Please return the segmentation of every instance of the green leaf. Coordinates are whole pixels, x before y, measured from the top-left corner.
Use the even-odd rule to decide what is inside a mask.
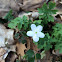
[[[43,12],[42,8],[38,8],[38,10],[39,14],[43,13]]]
[[[43,59],[43,58],[46,54],[45,55],[45,50],[41,52],[41,59]]]
[[[16,39],[18,39],[19,35],[19,33],[16,33],[15,36]]]
[[[49,14],[48,19],[49,23],[50,21],[53,22],[54,22],[54,17],[50,15]]]
[[[41,59],[41,56],[38,52],[36,55],[36,59]]]
[[[28,58],[28,62],[34,62],[34,59],[36,58],[32,57],[30,58]]]
[[[12,28],[15,29],[16,27],[20,30],[22,27],[23,21],[20,17],[16,17],[15,19],[11,21],[8,25],[8,27],[12,29]]]
[[[12,23],[10,23],[9,22],[8,27],[12,29],[16,27],[16,25]]]
[[[55,5],[56,7],[55,3],[51,2],[49,2],[48,6],[45,2],[42,7],[43,8],[38,8],[38,11],[40,15],[39,16],[40,21],[42,18],[42,23],[43,25],[48,23],[49,22],[54,22],[54,16],[53,18],[52,14],[56,14],[57,10],[54,9]]]
[[[23,16],[23,20],[24,22],[28,22],[28,21],[26,16]]]
[[[43,12],[45,12],[48,8],[46,3],[44,3],[42,7]]]
[[[2,17],[5,19],[9,21],[10,21],[15,18],[14,17],[13,15],[12,17],[12,10],[11,10],[5,15],[7,16]]]
[[[20,31],[22,27],[22,24],[20,22],[17,26],[17,27]]]
[[[36,20],[32,23],[37,24],[41,24],[42,20]]]
[[[52,2],[49,2],[49,9],[54,9],[56,6],[56,4]]]
[[[29,49],[26,53],[28,56],[30,58],[34,56],[34,54],[33,50]]]
[[[28,27],[28,23],[25,23],[24,26],[25,31]]]
[[[57,14],[55,13],[59,11],[57,10],[51,10],[52,14]]]
[[[60,50],[59,48],[59,52],[61,55],[62,51],[62,47]]]

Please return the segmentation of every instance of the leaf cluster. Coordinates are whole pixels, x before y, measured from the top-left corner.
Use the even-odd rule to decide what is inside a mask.
[[[47,33],[44,38],[41,38],[38,43],[38,48],[40,49],[44,49],[45,51],[50,49],[51,47],[52,49],[52,39],[49,35],[48,33]]]
[[[16,40],[17,38],[19,42],[25,44],[23,43],[27,43],[26,42],[25,36],[26,37],[25,33],[26,35],[25,31],[19,31],[21,32],[17,32],[14,37]]]
[[[0,18],[0,23],[3,23],[1,24],[7,23],[7,22],[12,20],[13,18],[14,20],[14,17],[12,13],[14,12],[11,10],[2,18]]]
[[[58,23],[57,22],[55,26],[53,26],[53,28],[52,37],[56,39],[56,41],[55,44],[56,42],[55,48],[56,50],[59,49],[59,52],[62,53],[62,24]]]
[[[43,21],[41,21],[45,24],[47,24],[49,22],[54,22],[54,17],[51,15],[56,14],[57,10],[53,9],[56,7],[56,4],[52,2],[49,2],[48,5],[45,3],[43,4],[42,8],[38,8],[38,11],[40,15],[39,14],[39,19],[41,19],[42,17]]]
[[[29,49],[26,53],[24,57],[24,58],[28,60],[28,62],[34,62],[34,60],[39,59],[41,59],[41,55],[38,53],[35,54],[33,50]]]
[[[8,27],[12,29],[16,29],[17,28],[19,30],[21,30],[21,28],[26,29],[28,28],[29,21],[26,16],[23,16],[23,18],[17,17],[15,19],[11,20],[11,21],[8,25]],[[23,26],[23,27],[22,28],[22,26]]]
[[[10,20],[14,19],[14,17],[12,13],[14,12],[11,10],[3,17],[3,18],[9,21],[12,21]]]

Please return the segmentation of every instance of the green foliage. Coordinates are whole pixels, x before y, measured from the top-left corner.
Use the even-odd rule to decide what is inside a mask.
[[[38,47],[39,49],[50,50],[48,49],[52,48],[51,42],[52,40],[48,33],[47,33],[44,38],[41,38],[38,43]]]
[[[20,62],[21,61],[17,59],[16,62]]]
[[[34,60],[42,59],[41,58],[41,57],[40,53],[36,53],[36,55],[33,50],[29,49],[24,56],[24,59],[25,57],[28,61],[29,62],[34,62]]]
[[[56,23],[55,27],[54,25],[53,28],[53,33],[52,33],[55,38],[59,40],[62,40],[62,24]]]
[[[34,54],[33,50],[31,50],[29,49],[26,53],[28,56],[30,58],[34,56]]]
[[[22,23],[23,25],[22,19],[19,17],[18,17],[16,18],[9,23],[8,26],[8,27],[12,29],[12,28],[15,29],[16,27],[16,25],[19,30],[22,28]]]
[[[28,61],[29,62],[34,62],[35,56],[34,51],[30,49],[26,52],[26,57],[25,57]]]
[[[57,10],[54,9],[56,5],[54,4],[56,3],[50,2],[49,2],[48,6],[45,2],[42,7],[43,8],[38,8],[38,11],[40,15],[39,18],[40,20],[42,17],[43,21],[41,21],[45,24],[47,24],[49,22],[54,22],[54,18],[53,18],[52,14],[56,14]]]
[[[45,34],[45,37],[44,38],[40,38],[39,42],[37,44],[39,49],[44,49],[46,51],[50,49],[51,47],[52,49],[53,44],[55,46],[55,50],[59,50],[59,53],[62,53],[62,24],[56,23],[55,27],[54,25],[52,29],[54,30],[50,33],[51,35],[50,37],[49,33]]]
[[[14,20],[14,16],[12,16],[12,10],[11,10],[6,14],[7,15],[2,18],[0,18],[0,23],[5,24],[3,23],[7,23],[7,22],[12,20],[13,18]]]
[[[14,19],[12,15],[12,10],[8,11],[10,12],[3,18],[9,21],[11,22],[8,24],[8,26],[9,28],[17,30],[15,29],[18,29],[18,31],[15,35],[15,39],[18,39],[19,42],[26,43],[26,33],[30,28],[31,23],[38,25],[43,25],[44,27],[47,31],[47,34],[43,29],[43,32],[45,32],[45,37],[44,38],[40,38],[38,42],[34,42],[34,40],[33,43],[35,43],[38,47],[40,49],[44,49],[44,51],[40,54],[41,53],[37,53],[30,49],[27,51],[24,57],[27,61],[28,59],[28,62],[34,62],[35,59],[42,59],[45,55],[45,51],[49,50],[50,49],[54,46],[56,51],[58,49],[61,54],[62,52],[62,24],[57,23],[54,27],[53,25],[52,32],[51,30],[49,31],[48,32],[49,26],[48,22],[54,22],[54,19],[52,15],[55,14],[56,14],[57,10],[54,9],[56,5],[54,4],[56,3],[50,2],[49,2],[48,6],[45,2],[44,5],[43,4],[42,8],[38,8],[38,11],[40,15],[39,16],[39,20],[34,20],[36,21],[31,22],[31,20],[28,20],[26,16],[21,17],[23,18],[17,17]],[[18,62],[18,60],[16,61]]]
[[[19,31],[21,32],[16,33],[14,37],[16,38],[14,39],[18,39],[19,42],[24,44],[25,42],[26,44],[26,38],[25,40],[26,35],[25,35],[24,31]]]
[[[7,16],[2,17],[5,19],[9,21],[10,21],[15,18],[14,17],[12,14],[12,10],[11,10],[5,15]]]
[[[27,29],[28,28],[29,20],[28,21],[26,16],[23,16],[23,18],[17,17],[8,24],[8,27],[12,29],[16,29],[17,28],[18,30],[22,30],[21,29],[23,25],[23,29]]]
[[[42,20],[35,20],[33,23],[37,25],[41,24]]]
[[[55,44],[56,42],[55,48],[56,50],[59,49],[59,52],[62,53],[62,24],[56,23],[55,27],[54,25],[53,27],[52,38],[53,36],[56,40],[56,41]]]
[[[38,52],[36,55],[36,59],[41,59],[41,56]]]

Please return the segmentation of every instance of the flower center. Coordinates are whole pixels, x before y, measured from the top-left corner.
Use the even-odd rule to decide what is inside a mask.
[[[38,33],[36,32],[35,32],[36,34]]]

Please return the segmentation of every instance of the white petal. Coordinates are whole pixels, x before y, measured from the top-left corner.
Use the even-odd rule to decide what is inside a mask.
[[[34,32],[32,31],[28,31],[27,34],[27,36],[32,36],[30,37],[34,36]]]
[[[37,31],[40,31],[41,32],[43,28],[40,24],[38,27],[37,25]]]
[[[31,24],[31,29],[33,32],[36,28],[36,25],[35,24]]]
[[[41,38],[44,38],[45,34],[41,32],[37,32],[37,36]]]
[[[35,34],[35,36],[33,36],[33,40],[36,42],[40,41],[39,40],[39,36],[38,38]]]

